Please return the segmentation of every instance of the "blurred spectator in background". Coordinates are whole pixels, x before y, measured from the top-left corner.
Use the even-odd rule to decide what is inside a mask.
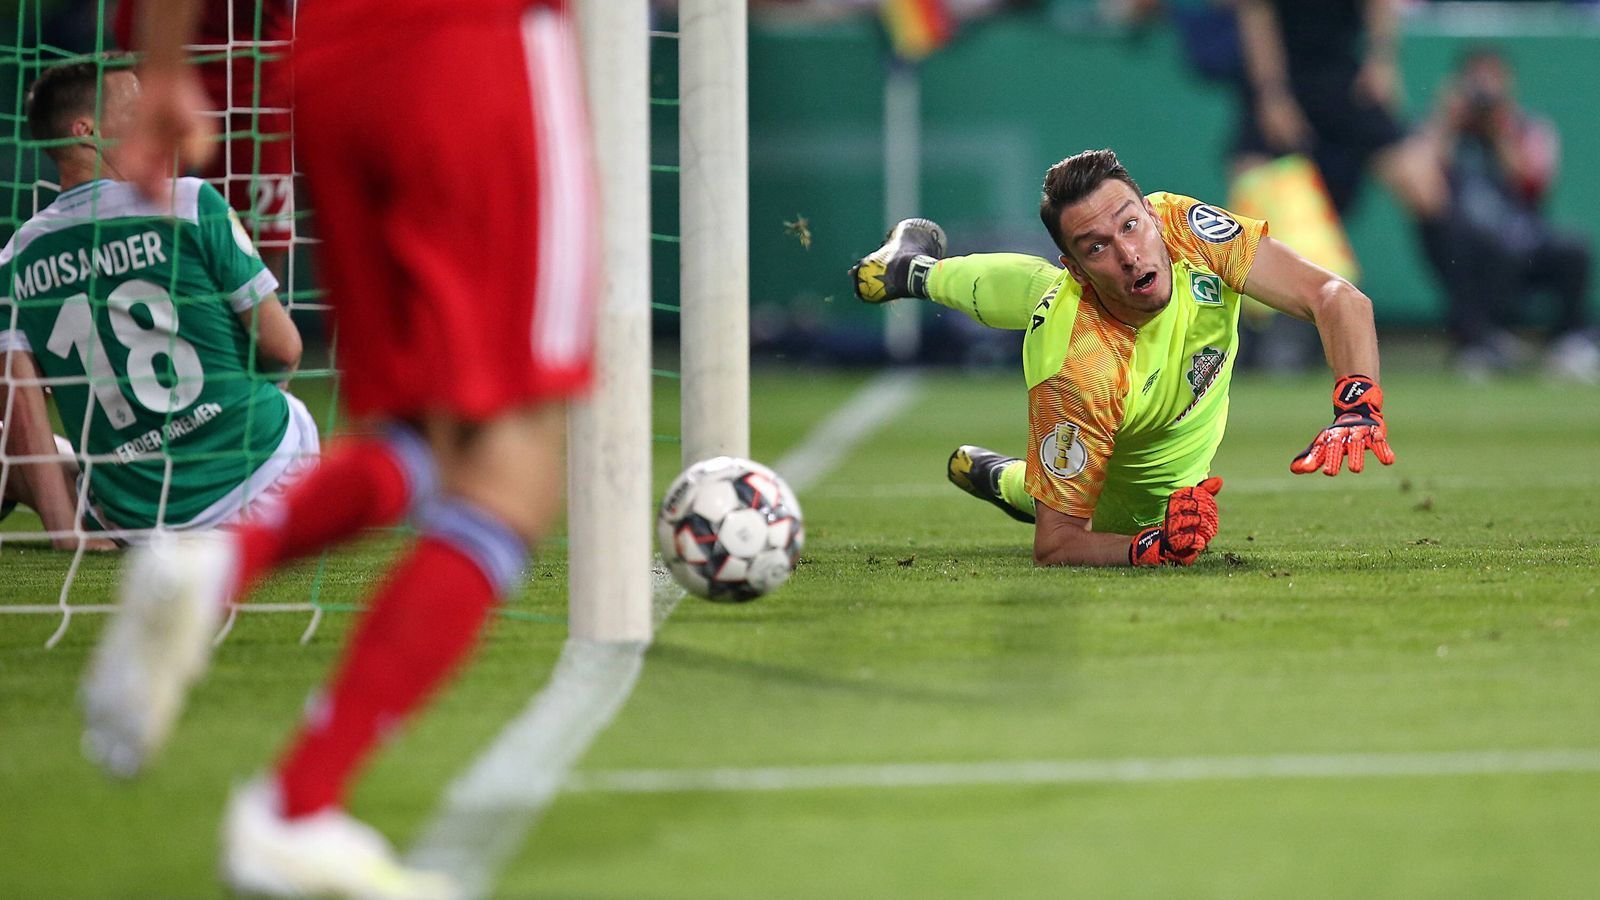
[[[1583,235],[1554,226],[1540,209],[1559,168],[1559,138],[1551,123],[1522,110],[1515,96],[1513,71],[1497,50],[1480,47],[1466,52],[1443,90],[1427,132],[1448,174],[1455,216],[1466,229],[1461,260],[1475,289],[1452,297],[1448,317],[1457,348],[1457,366],[1464,374],[1481,377],[1515,366],[1526,354],[1508,329],[1526,322],[1529,292],[1548,293],[1557,302],[1546,365],[1553,375],[1592,383],[1600,381],[1600,347],[1587,319],[1592,253]]]
[[[1235,148],[1237,164],[1297,151],[1308,152],[1322,171],[1335,207],[1343,212],[1354,202],[1368,167],[1419,222],[1433,219],[1443,211],[1448,199],[1444,177],[1423,144],[1406,140],[1406,129],[1397,116],[1401,97],[1397,58],[1398,24],[1393,0],[1237,0],[1240,35],[1245,70],[1243,119]]]
[[[1241,121],[1234,149],[1235,174],[1291,153],[1308,155],[1320,170],[1335,210],[1343,216],[1356,198],[1368,168],[1415,220],[1426,256],[1451,296],[1462,287],[1464,276],[1452,262],[1457,252],[1449,205],[1448,185],[1437,158],[1425,140],[1410,138],[1398,115],[1400,84],[1397,64],[1398,22],[1393,0],[1236,0],[1244,76],[1240,81]],[[1298,367],[1310,362],[1316,343],[1315,331],[1281,315],[1275,318],[1262,361],[1272,367]]]

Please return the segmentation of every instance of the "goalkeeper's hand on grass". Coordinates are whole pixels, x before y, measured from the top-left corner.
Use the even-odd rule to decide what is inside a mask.
[[[1363,471],[1366,451],[1370,449],[1381,464],[1390,465],[1396,460],[1387,440],[1386,428],[1381,408],[1383,392],[1374,380],[1361,375],[1349,375],[1339,379],[1333,388],[1334,422],[1320,433],[1306,450],[1291,462],[1291,472],[1304,474],[1320,470],[1329,476],[1337,475],[1346,459],[1350,473]]]
[[[1144,529],[1132,538],[1129,551],[1130,563],[1135,566],[1153,566],[1165,563],[1186,566],[1193,564],[1219,530],[1219,511],[1215,497],[1222,489],[1222,478],[1210,477],[1193,487],[1182,488],[1169,496],[1163,525]]]
[[[928,298],[927,280],[935,263],[943,257],[947,243],[942,227],[927,219],[910,218],[897,223],[888,234],[884,244],[850,268],[850,275],[855,295],[864,302],[879,303],[906,297]]]

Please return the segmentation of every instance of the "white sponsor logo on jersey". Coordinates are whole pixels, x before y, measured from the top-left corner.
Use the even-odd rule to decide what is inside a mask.
[[[1196,408],[1212,387],[1221,371],[1228,357],[1228,352],[1207,345],[1192,356],[1190,371],[1185,375],[1194,393],[1194,398],[1172,423],[1175,425],[1182,421]]]

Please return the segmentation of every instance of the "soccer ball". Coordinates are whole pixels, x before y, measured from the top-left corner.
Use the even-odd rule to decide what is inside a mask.
[[[719,602],[746,602],[777,588],[791,575],[805,540],[801,510],[793,491],[769,468],[749,460],[723,456],[690,465],[672,484],[663,500],[657,523],[658,546],[676,581],[690,593]]]

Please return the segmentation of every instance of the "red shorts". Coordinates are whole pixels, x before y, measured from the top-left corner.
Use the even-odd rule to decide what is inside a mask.
[[[352,414],[402,416],[441,412],[478,421],[516,406],[567,397],[588,386],[591,366],[595,283],[595,194],[577,51],[568,19],[543,7],[480,21],[448,21],[382,41],[364,40],[318,23],[315,4],[307,4],[299,23],[295,62],[297,147],[323,244],[321,272],[334,313],[344,399]]]

